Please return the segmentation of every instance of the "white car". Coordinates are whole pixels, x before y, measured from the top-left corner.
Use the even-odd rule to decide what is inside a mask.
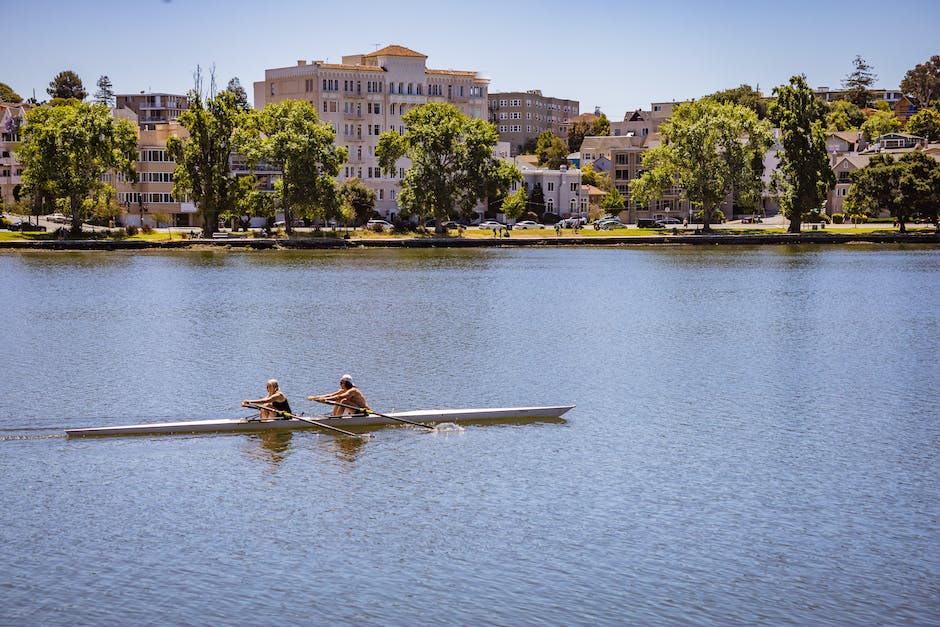
[[[544,225],[535,222],[530,220],[526,220],[524,221],[518,222],[512,227],[515,229],[540,229],[545,228]]]
[[[378,219],[369,220],[366,224],[366,228],[370,230],[388,230],[394,228],[392,224],[386,220]]]
[[[45,217],[46,219],[52,222],[59,223],[66,223],[71,221],[71,218],[64,215],[60,213],[53,213]]]
[[[497,229],[502,229],[507,226],[495,220],[485,220],[478,225],[478,228],[483,229],[490,229],[488,230]]]

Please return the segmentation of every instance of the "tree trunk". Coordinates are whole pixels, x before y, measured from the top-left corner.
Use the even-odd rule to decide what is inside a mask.
[[[78,196],[74,195],[70,197],[70,204],[72,216],[72,222],[71,231],[76,234],[81,232],[82,228],[82,223],[79,215],[79,211],[81,203],[81,200]],[[38,217],[37,222],[38,224]]]
[[[801,224],[802,212],[796,208],[791,211],[790,223],[788,229],[788,233],[797,233],[797,234],[801,232]]]
[[[702,231],[707,233],[712,231],[710,224],[713,210],[709,209],[703,205],[703,224]]]
[[[898,217],[899,233],[906,233],[906,216],[902,214],[899,214]]]

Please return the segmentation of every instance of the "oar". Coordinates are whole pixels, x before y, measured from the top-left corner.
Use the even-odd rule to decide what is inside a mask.
[[[393,416],[376,412],[372,410],[358,407],[340,402],[329,400],[321,400],[314,397],[308,397],[308,400],[315,400],[322,403],[338,406],[354,410],[361,413],[370,414],[391,420],[398,421],[416,426],[425,427],[423,428],[434,430],[435,426],[432,426],[398,417]]]
[[[293,418],[309,423],[316,426],[338,432],[348,436],[366,439],[365,435],[358,434],[311,419],[289,413],[290,412],[276,410],[269,407],[253,404],[248,404],[244,406],[272,412],[282,417]]]

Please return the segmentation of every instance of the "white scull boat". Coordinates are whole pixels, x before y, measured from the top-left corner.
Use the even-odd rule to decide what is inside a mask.
[[[539,407],[421,410],[387,413],[388,418],[375,414],[363,415],[359,414],[340,418],[325,416],[304,416],[308,420],[288,419],[263,422],[256,419],[224,419],[159,423],[68,429],[66,433],[68,437],[173,434],[276,431],[302,429],[318,429],[312,420],[328,426],[341,428],[377,426],[403,424],[392,418],[400,418],[408,421],[430,423],[464,423],[537,419],[557,419],[575,406],[543,406]]]

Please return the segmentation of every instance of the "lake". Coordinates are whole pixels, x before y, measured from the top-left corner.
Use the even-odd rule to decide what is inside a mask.
[[[453,624],[482,625],[763,624],[940,624],[940,509],[938,505],[940,250],[931,247],[858,245],[841,247],[682,247],[102,253],[0,253],[0,383],[0,624]],[[376,410],[575,404],[563,421],[476,425],[430,432],[409,426],[376,429],[368,442],[308,430],[278,435],[222,435],[65,439],[64,428],[251,415],[239,402],[264,395],[264,380],[277,377],[296,411],[323,411],[305,396],[333,391],[348,371]]]

